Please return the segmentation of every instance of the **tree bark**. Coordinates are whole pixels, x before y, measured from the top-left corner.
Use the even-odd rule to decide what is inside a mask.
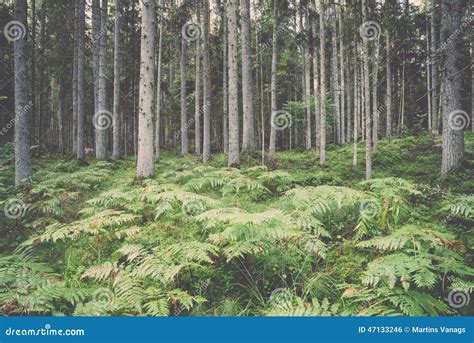
[[[344,58],[344,41],[343,28],[342,11],[342,7],[338,12],[339,32],[340,54],[340,104],[341,102],[340,109],[340,127],[341,135],[340,133],[341,144],[345,144],[345,132],[346,128],[345,121],[346,123],[345,107],[346,99],[345,101],[346,95],[345,75]],[[343,2],[340,6],[344,6]]]
[[[157,72],[156,95],[156,109],[155,126],[154,149],[155,153],[154,157],[156,163],[160,158],[160,136],[161,109],[162,105],[161,98],[161,89],[162,67],[162,51],[163,29],[163,10],[159,14],[160,18],[159,25],[159,36],[158,49]]]
[[[153,124],[154,66],[155,32],[155,9],[154,0],[141,0],[141,7],[142,22],[141,43],[140,79],[138,132],[137,177],[141,178],[152,176],[154,171],[154,145]]]
[[[255,129],[253,89],[251,40],[250,15],[250,0],[242,0],[241,2],[242,6],[241,17],[242,24],[241,39],[242,61],[242,91],[243,113],[243,128],[242,151],[255,151]]]
[[[380,36],[378,33],[375,42],[375,55],[373,60],[372,87],[372,98],[373,120],[372,132],[373,148],[377,150],[378,144],[378,135],[379,119],[378,96],[378,77],[379,59],[379,55],[380,41],[379,43]]]
[[[183,36],[181,39],[180,72],[180,85],[181,83],[180,92],[180,107],[181,113],[180,117],[181,135],[181,156],[188,156],[188,136],[187,109],[187,42]]]
[[[320,9],[320,17],[319,21],[320,31],[320,70],[321,87],[320,95],[321,93],[321,98],[320,105],[321,103],[320,135],[320,166],[324,166],[326,162],[326,80],[325,57],[325,5],[324,0],[318,0]]]
[[[462,35],[456,35],[457,30],[462,26],[462,18],[466,9],[467,2],[463,1],[457,1],[443,0],[442,19],[442,23],[443,36],[453,38],[448,48],[443,50],[444,72],[444,93],[446,107],[443,112],[443,135],[442,166],[441,170],[442,174],[446,174],[459,165],[464,157],[464,131],[467,127],[468,123],[468,114],[464,111],[463,93],[462,95],[463,83],[462,66],[463,64]]]
[[[308,32],[308,24],[309,18],[306,11],[301,11],[305,14],[302,14],[304,22],[302,26],[302,31],[304,38],[303,62],[304,64],[304,85],[305,95],[306,117],[305,149],[310,150],[312,145],[311,128],[311,82],[310,51],[309,40],[306,36]]]
[[[318,49],[316,44],[314,44],[313,49],[312,64],[313,62],[313,90],[315,113],[315,142],[317,153],[319,156],[320,144],[320,111],[321,107],[320,94],[320,89],[319,85],[320,83],[319,76],[318,53]],[[312,20],[312,25],[313,37],[317,37],[317,25],[316,20]],[[316,0],[314,3],[315,12],[316,10]]]
[[[203,95],[203,112],[204,116],[203,123],[203,162],[206,163],[211,159],[211,142],[210,138],[211,130],[211,91],[211,80],[210,75],[211,69],[210,65],[209,28],[210,24],[209,13],[209,0],[203,0],[202,12],[203,24]]]
[[[269,143],[269,150],[268,163],[270,167],[274,167],[276,163],[276,127],[274,124],[274,118],[276,115],[277,110],[276,87],[277,75],[278,53],[278,23],[277,19],[278,15],[277,8],[277,0],[273,0],[273,23],[272,46],[272,53],[271,76],[271,119]]]
[[[107,110],[106,79],[107,59],[107,24],[108,0],[102,0],[100,20],[100,28],[99,39],[100,43],[99,62],[99,68],[98,72],[99,77],[98,86],[98,111],[95,115],[96,128],[97,132],[96,139],[96,158],[99,160],[107,160],[107,133],[109,125],[110,124],[100,125],[108,120],[111,120],[110,115]]]
[[[370,179],[372,176],[372,135],[371,120],[370,95],[369,63],[369,53],[368,40],[366,37],[363,41],[363,49],[364,83],[363,81],[364,87],[365,109],[366,118],[365,120],[366,130],[366,179]],[[367,14],[366,1],[362,0],[362,7],[363,21],[365,22],[367,19]]]
[[[429,0],[429,10],[431,13],[431,54],[430,59],[431,65],[431,69],[432,109],[432,122],[431,126],[433,134],[439,134],[438,106],[439,98],[439,86],[438,79],[439,75],[438,68],[438,44],[437,13],[436,5],[435,0]]]
[[[79,0],[78,27],[77,40],[77,114],[77,158],[81,163],[85,162],[85,147],[84,143],[85,139],[85,115],[84,110],[85,92],[84,88],[85,80],[85,58],[84,54],[85,46],[85,0]]]
[[[14,74],[15,102],[15,186],[19,186],[31,177],[31,165],[30,146],[29,131],[30,115],[32,108],[32,104],[29,100],[28,87],[28,82],[27,35],[23,30],[24,36],[14,41]],[[23,26],[22,29],[26,30],[27,24],[27,0],[15,0],[14,7],[14,14],[15,20],[20,22]]]
[[[239,124],[238,101],[238,74],[237,67],[238,69],[237,25],[237,0],[229,0],[227,9],[228,11],[228,40],[229,48],[228,52],[229,76],[229,150],[228,166],[238,166],[240,162],[239,153]]]
[[[121,0],[115,0],[115,19],[114,42],[114,82],[113,105],[113,158],[118,159],[121,157],[121,140],[120,133],[121,135],[120,95],[120,82],[121,60],[121,51],[120,53],[121,46],[120,42],[121,20]]]
[[[386,96],[386,136],[390,141],[392,137],[392,78],[391,45],[391,39],[390,32],[387,32],[386,37],[386,52],[387,56],[386,59],[386,89],[387,87]]]
[[[202,150],[201,147],[201,124],[200,126],[201,118],[201,106],[200,108],[201,94],[200,90],[201,88],[201,41],[200,37],[198,37],[195,44],[195,119],[195,154],[200,155]],[[198,9],[197,17],[198,19],[198,26],[200,23],[200,14]]]
[[[332,88],[333,100],[335,107],[334,119],[335,121],[335,138],[336,144],[341,144],[341,120],[340,87],[338,65],[338,55],[339,55],[337,43],[337,21],[336,8],[334,2],[331,7],[331,46],[332,50],[331,63],[331,80]]]

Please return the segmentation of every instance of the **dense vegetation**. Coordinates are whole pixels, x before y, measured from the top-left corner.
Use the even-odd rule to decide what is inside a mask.
[[[11,211],[0,216],[0,315],[377,315],[473,315],[472,306],[454,307],[447,299],[450,290],[461,289],[467,294],[473,290],[474,158],[474,134],[466,134],[467,158],[457,171],[446,176],[440,177],[441,142],[430,135],[413,136],[388,142],[383,140],[374,156],[375,177],[364,182],[365,170],[362,164],[352,167],[352,147],[328,146],[328,165],[322,169],[315,162],[313,153],[305,150],[278,153],[279,169],[270,171],[259,164],[257,155],[244,155],[240,169],[227,167],[227,155],[217,155],[209,165],[203,165],[198,157],[177,158],[174,152],[165,153],[156,168],[156,177],[143,180],[135,178],[135,162],[132,158],[116,161],[93,161],[86,167],[73,159],[65,160],[51,154],[34,160],[32,183],[15,190],[13,183],[13,145],[1,146],[0,205]]]

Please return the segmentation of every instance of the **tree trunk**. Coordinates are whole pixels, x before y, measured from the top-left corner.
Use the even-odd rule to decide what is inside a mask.
[[[336,144],[341,144],[341,122],[340,89],[339,83],[338,60],[337,33],[337,21],[336,8],[334,2],[331,7],[331,46],[332,50],[331,63],[331,79],[333,99],[335,106],[334,121],[335,119],[335,140]]]
[[[429,0],[429,10],[431,13],[431,54],[430,58],[431,66],[431,70],[432,108],[432,123],[431,125],[433,134],[439,134],[438,106],[439,98],[439,94],[438,87],[439,89],[438,76],[439,75],[438,68],[438,42],[437,35],[438,37],[437,22],[437,14],[438,12],[435,6],[435,0]]]
[[[195,119],[195,154],[200,155],[202,150],[201,147],[201,124],[200,126],[201,114],[200,101],[201,95],[200,91],[201,87],[201,40],[199,36],[198,37],[195,44]],[[198,19],[198,25],[200,22],[200,14],[198,9],[197,17]]]
[[[340,50],[340,104],[341,102],[340,109],[340,127],[341,135],[340,133],[341,144],[345,144],[345,132],[346,128],[345,121],[346,123],[345,107],[346,99],[345,101],[346,91],[345,81],[344,52],[344,37],[343,32],[342,7],[338,12],[339,32],[340,38],[339,36]],[[341,6],[345,6],[342,3]]]
[[[372,139],[371,120],[370,95],[369,63],[369,55],[368,39],[364,36],[363,43],[363,50],[364,80],[363,82],[364,86],[364,90],[366,122],[366,179],[370,179],[372,175]],[[365,22],[367,19],[367,11],[366,4],[365,0],[362,0],[362,7],[363,21]]]
[[[392,73],[391,50],[391,39],[390,32],[387,32],[386,37],[386,55],[387,53],[386,62],[386,89],[387,87],[386,96],[386,136],[390,141],[392,137]]]
[[[181,41],[180,69],[180,85],[181,83],[180,92],[180,110],[181,108],[180,122],[181,130],[180,128],[181,136],[181,156],[188,156],[188,129],[187,116],[187,43],[186,39],[182,36]]]
[[[356,41],[354,41],[354,99],[354,112],[353,117],[354,115],[353,132],[353,166],[357,165],[357,154],[358,146],[357,148],[359,121],[359,111],[360,107],[359,94],[359,88],[358,61],[358,50]]]
[[[373,144],[373,148],[377,150],[378,144],[378,135],[379,119],[378,96],[378,82],[379,54],[380,44],[379,40],[381,35],[377,34],[377,38],[375,40],[375,55],[373,61],[373,66],[372,83],[373,81],[372,90],[372,98],[373,120],[372,134]]]
[[[320,144],[320,111],[321,107],[320,94],[319,84],[320,84],[319,76],[318,53],[318,49],[315,43],[313,49],[313,54],[312,58],[313,66],[313,91],[315,111],[315,142],[317,153],[319,156]],[[313,37],[316,37],[318,33],[317,30],[317,25],[316,20],[312,20],[312,27]],[[314,4],[315,11],[316,9],[316,1]]]
[[[255,151],[255,135],[254,112],[253,89],[251,40],[250,19],[250,0],[242,0],[242,19],[241,43],[242,55],[242,91],[243,113],[243,128],[242,151]]]
[[[137,173],[139,178],[152,176],[154,171],[154,155],[153,114],[153,104],[154,90],[153,86],[154,80],[154,60],[155,38],[155,9],[154,0],[141,0],[141,7],[142,24],[141,41],[140,81],[139,103],[138,142]]]
[[[29,131],[30,115],[33,103],[29,99],[28,89],[27,46],[26,30],[27,24],[27,0],[15,0],[14,7],[14,18],[24,26],[18,29],[23,30],[24,36],[14,41],[14,69],[15,115],[15,185],[19,186],[31,177],[31,163],[30,148]]]
[[[463,58],[462,49],[463,39],[462,35],[456,35],[456,33],[462,25],[461,19],[465,13],[467,2],[463,1],[457,1],[443,0],[442,24],[443,36],[453,38],[448,48],[444,49],[443,53],[444,69],[444,93],[446,107],[443,112],[443,131],[442,174],[446,174],[459,165],[464,157],[464,131],[467,127],[469,120],[468,114],[463,109],[464,105],[462,92],[463,86],[463,76],[462,72]]]
[[[239,155],[239,124],[238,101],[238,73],[237,69],[238,67],[237,24],[237,0],[230,0],[227,7],[228,13],[228,40],[229,48],[228,52],[229,76],[229,152],[228,166],[236,166],[240,164]]]
[[[211,130],[211,120],[210,116],[211,112],[211,80],[210,76],[211,68],[210,64],[209,29],[210,24],[209,13],[209,0],[203,0],[202,12],[203,24],[203,63],[203,112],[204,116],[203,125],[203,162],[206,163],[211,159],[211,142],[210,138]]]
[[[121,157],[121,141],[120,137],[121,131],[121,118],[120,113],[121,109],[120,98],[120,81],[121,61],[120,44],[121,18],[121,0],[115,0],[115,19],[114,42],[114,82],[113,105],[113,158],[118,159]]]
[[[320,165],[324,166],[326,162],[326,82],[325,55],[325,5],[324,0],[318,0],[320,9],[319,29],[320,39],[320,68],[321,92],[320,90],[321,98],[320,102],[321,108],[320,115],[321,113],[320,124]]]
[[[99,109],[98,105],[99,101],[99,67],[100,45],[101,19],[100,0],[92,0],[92,38],[93,60],[94,98],[94,116],[98,113]],[[95,143],[98,139],[99,130],[95,130]]]
[[[304,24],[302,26],[302,30],[304,37],[303,63],[304,63],[304,87],[305,95],[306,117],[305,149],[310,150],[312,145],[311,134],[311,72],[311,68],[309,39],[306,36],[308,32],[309,23],[309,19],[308,15],[306,11],[302,11],[302,15],[304,20]]]
[[[85,147],[84,143],[85,139],[85,115],[84,110],[85,92],[84,88],[85,80],[85,58],[84,54],[85,46],[85,0],[79,0],[78,27],[77,40],[77,114],[77,159],[84,164],[85,160]]]
[[[162,51],[163,29],[163,18],[164,14],[162,10],[159,14],[160,18],[159,25],[159,34],[158,51],[157,72],[156,95],[156,107],[155,128],[154,149],[155,153],[154,157],[156,163],[160,158],[160,133],[161,111],[162,106],[161,101],[161,94],[162,60]]]
[[[96,158],[99,160],[107,160],[107,131],[110,126],[112,119],[109,112],[107,110],[106,82],[107,58],[107,22],[108,0],[102,0],[99,38],[100,44],[99,62],[98,101],[98,112],[95,113],[94,122],[97,131],[96,142]]]
[[[276,163],[276,126],[274,122],[274,119],[277,114],[277,102],[276,95],[277,97],[276,88],[277,75],[278,53],[278,31],[277,33],[278,27],[277,0],[273,0],[273,5],[274,9],[273,16],[273,23],[272,46],[272,53],[271,76],[271,124],[269,142],[269,151],[268,162],[269,166],[273,168]]]
[[[72,89],[72,140],[73,154],[76,155],[77,153],[77,124],[78,116],[77,118],[78,106],[77,102],[78,100],[78,42],[79,20],[79,0],[74,0],[74,17],[73,52],[73,66]],[[33,45],[32,51],[35,50]]]

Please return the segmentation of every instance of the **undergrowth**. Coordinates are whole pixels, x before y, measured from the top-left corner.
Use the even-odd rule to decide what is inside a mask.
[[[270,171],[250,155],[240,169],[226,167],[225,155],[217,156],[205,167],[197,157],[178,158],[167,152],[156,166],[155,178],[138,183],[134,181],[134,159],[92,163],[86,166],[51,155],[35,160],[33,182],[18,191],[13,189],[12,145],[0,149],[0,205],[5,208],[14,203],[14,212],[0,217],[0,314],[7,315],[392,315],[472,315],[472,308],[452,306],[449,297],[455,292],[472,293],[474,288],[473,247],[474,202],[473,135],[467,135],[468,158],[459,169],[447,177],[439,176],[440,144],[429,136],[410,137],[390,142],[383,141],[374,155],[374,180],[364,181],[362,147],[358,165],[353,168],[351,146],[331,147],[328,152],[328,164],[323,170],[317,165],[314,151],[278,152],[278,169]]]

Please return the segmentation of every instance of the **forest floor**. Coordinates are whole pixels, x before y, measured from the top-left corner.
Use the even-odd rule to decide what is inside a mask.
[[[156,165],[155,178],[141,181],[135,179],[135,162],[133,158],[103,162],[91,161],[87,167],[55,155],[35,159],[33,183],[18,191],[13,190],[13,170],[11,145],[0,149],[0,204],[4,209],[0,223],[0,314],[95,315],[436,315],[473,314],[470,306],[454,306],[450,298],[453,291],[462,291],[465,296],[474,289],[473,223],[474,217],[474,134],[466,133],[467,158],[458,170],[446,177],[440,177],[441,141],[426,135],[381,142],[373,157],[373,180],[365,182],[365,147],[359,143],[359,163],[352,167],[352,145],[329,147],[326,167],[320,168],[314,151],[281,152],[277,154],[278,169],[271,171],[259,165],[258,156],[243,155],[241,169],[227,168],[226,155],[216,155],[207,167],[195,156],[181,158],[167,151]]]

